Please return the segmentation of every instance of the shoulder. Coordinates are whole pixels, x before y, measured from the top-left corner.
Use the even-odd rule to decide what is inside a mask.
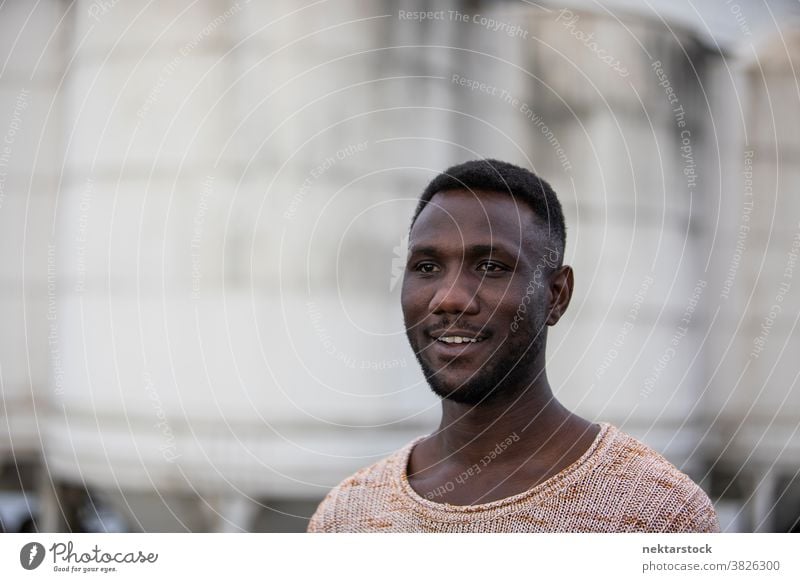
[[[595,476],[604,475],[611,481],[606,483],[607,489],[612,489],[618,501],[616,508],[622,530],[631,531],[682,532],[709,532],[720,531],[715,510],[708,496],[693,480],[658,453],[643,443],[614,427],[609,427],[610,442],[600,455]]]
[[[358,471],[345,479],[330,491],[320,504],[309,522],[308,532],[325,532],[352,531],[354,522],[367,519],[394,493],[399,467],[413,443],[409,444],[387,457]]]

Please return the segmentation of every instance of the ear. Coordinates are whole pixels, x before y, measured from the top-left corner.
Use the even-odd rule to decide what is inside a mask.
[[[566,310],[570,302],[574,286],[574,277],[572,268],[567,264],[554,270],[550,277],[548,315],[546,322],[548,326],[553,326],[558,322]]]

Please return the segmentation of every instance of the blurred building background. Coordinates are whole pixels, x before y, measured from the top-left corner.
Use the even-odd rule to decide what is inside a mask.
[[[406,342],[399,305],[405,235],[416,197],[435,174],[455,162],[493,156],[529,167],[553,183],[568,214],[568,261],[576,268],[577,290],[567,317],[550,333],[548,369],[559,399],[589,418],[610,421],[659,450],[710,492],[725,531],[797,531],[800,518],[800,339],[796,333],[800,309],[800,28],[797,2],[719,1],[672,2],[382,1],[126,1],[8,0],[0,6],[0,518],[6,530],[302,531],[318,502],[339,480],[437,426],[439,409]]]

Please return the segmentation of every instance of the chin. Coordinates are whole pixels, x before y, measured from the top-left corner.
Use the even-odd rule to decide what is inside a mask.
[[[445,378],[440,374],[429,374],[430,369],[423,365],[423,371],[432,391],[442,399],[461,404],[472,405],[484,404],[494,400],[506,391],[500,383],[490,375],[484,373],[470,377],[468,376],[461,379]]]
[[[529,352],[521,363],[510,358],[500,361],[488,362],[477,370],[460,373],[448,368],[433,369],[426,361],[418,356],[418,360],[424,375],[432,391],[442,399],[461,404],[479,406],[506,399],[513,400],[518,397],[527,389],[530,379],[537,376],[536,371],[530,368],[534,356]],[[542,346],[533,346],[536,352]]]
[[[471,390],[469,386],[464,386],[448,391],[443,391],[433,384],[431,384],[432,391],[438,396],[444,400],[466,405],[476,406],[487,403],[492,400],[491,395],[488,395],[485,390]]]

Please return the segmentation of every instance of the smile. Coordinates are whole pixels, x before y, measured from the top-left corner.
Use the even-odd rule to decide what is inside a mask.
[[[483,341],[483,338],[473,338],[461,336],[441,336],[437,338],[436,337],[436,341],[449,344],[473,343],[477,343]]]

